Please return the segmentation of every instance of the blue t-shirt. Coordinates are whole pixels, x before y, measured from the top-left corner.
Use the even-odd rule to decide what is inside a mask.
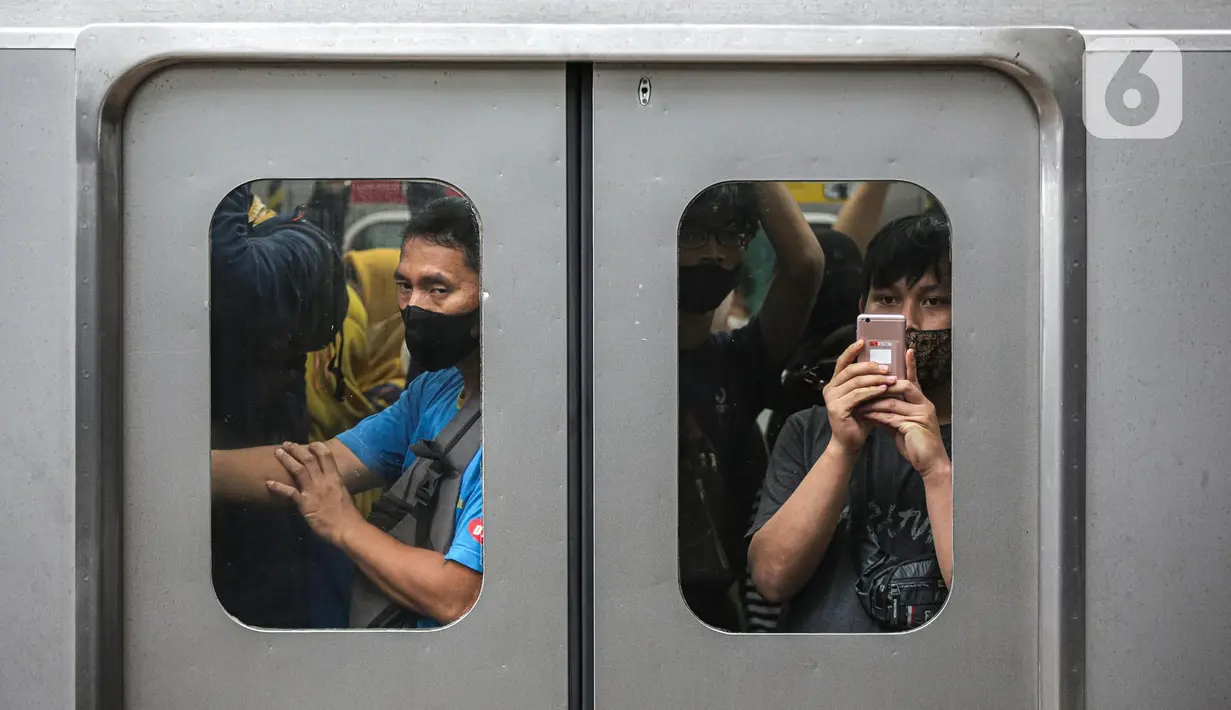
[[[366,418],[353,428],[336,437],[370,470],[384,477],[388,486],[394,483],[417,459],[409,450],[411,445],[423,439],[434,439],[459,410],[458,398],[462,389],[463,377],[454,367],[437,372],[427,372],[413,380],[395,404],[380,412]],[[482,574],[483,568],[482,475],[482,447],[462,475],[456,512],[454,538],[444,557]],[[440,626],[436,621],[424,620],[417,625],[422,629]]]

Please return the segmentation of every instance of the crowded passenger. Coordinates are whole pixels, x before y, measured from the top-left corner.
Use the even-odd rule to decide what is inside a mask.
[[[754,583],[767,600],[787,603],[779,631],[862,633],[911,629],[931,619],[942,607],[952,576],[951,366],[951,258],[949,225],[931,215],[900,218],[880,229],[867,248],[861,311],[872,314],[900,314],[906,318],[906,379],[897,379],[879,362],[857,362],[863,342],[858,340],[843,352],[823,389],[824,405],[790,416],[773,451],[756,519],[750,531],[749,559]]]
[[[278,215],[253,194],[248,184],[231,191],[221,202],[210,225],[211,293],[211,447],[228,449],[307,439],[309,430],[305,383],[308,354],[332,345],[347,313],[346,290],[341,259],[335,245],[300,213]],[[246,623],[271,628],[300,628],[308,621],[308,571],[302,540],[307,528],[288,511],[259,511],[237,501],[216,501],[212,509],[212,576],[219,600],[228,611]],[[322,365],[336,371],[336,359]]]
[[[679,544],[680,579],[685,599],[699,619],[720,629],[744,629],[737,584],[746,574],[746,547],[742,534],[765,468],[767,452],[755,419],[764,407],[768,383],[777,377],[806,325],[824,270],[823,251],[788,188],[778,183],[741,183],[717,185],[700,194],[688,207],[680,223],[678,236],[680,385]],[[761,310],[747,325],[730,332],[712,333],[715,311],[734,289],[745,250],[761,225],[777,255],[777,267]]]

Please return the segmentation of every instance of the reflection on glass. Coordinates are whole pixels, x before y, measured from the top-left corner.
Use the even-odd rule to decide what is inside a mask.
[[[263,628],[434,628],[461,618],[477,600],[483,571],[480,391],[480,219],[467,197],[447,185],[431,181],[269,180],[242,185],[223,197],[210,224],[211,292],[212,581],[222,606],[241,623]]]
[[[913,629],[934,617],[944,604],[951,575],[950,256],[948,219],[929,193],[906,183],[755,183],[720,183],[698,194],[682,213],[678,232],[680,381],[678,551],[683,599],[702,622],[723,630],[757,632],[880,632]]]

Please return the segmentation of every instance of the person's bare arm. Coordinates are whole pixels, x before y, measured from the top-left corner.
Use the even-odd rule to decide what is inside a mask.
[[[861,256],[866,255],[868,245],[879,228],[885,201],[892,182],[863,182],[858,185],[853,193],[839,211],[833,229],[851,238],[859,249]]]
[[[757,183],[756,190],[761,222],[775,252],[775,272],[760,311],[761,330],[770,360],[776,365],[785,363],[805,330],[824,275],[825,257],[817,239],[794,198],[783,183]]]
[[[873,426],[856,415],[856,408],[870,399],[901,388],[898,379],[887,373],[888,367],[874,362],[856,363],[864,341],[858,340],[846,349],[835,364],[834,375],[823,390],[830,432],[830,437],[825,449],[795,489],[772,516],[753,536],[749,550],[749,563],[754,584],[763,596],[771,602],[782,602],[797,593],[816,571],[831,541],[843,508],[854,463]],[[802,436],[802,431],[785,429],[776,447],[792,447],[783,451],[802,450],[803,442],[785,439]],[[798,460],[787,460],[786,465],[798,471],[808,464]],[[767,479],[776,473],[779,457],[774,455]]]
[[[366,522],[359,522],[344,530],[336,545],[355,562],[360,571],[396,603],[436,620],[443,625],[461,618],[476,602],[481,587],[482,575],[466,566],[444,558],[443,554],[432,550],[412,547],[400,542]]]
[[[270,493],[266,485],[267,480],[290,485],[294,482],[275,455],[278,445],[251,448],[231,450],[215,450],[211,452],[211,489],[214,496],[240,501],[270,503],[280,502],[281,498]],[[326,444],[333,455],[345,485],[353,494],[381,485],[381,479],[361,463],[349,448],[335,438],[329,440]]]
[[[782,507],[752,537],[749,549],[749,563],[754,584],[763,597],[775,604],[793,597],[814,574],[828,547],[841,515],[856,455],[847,453],[831,443]]]
[[[933,534],[933,541],[943,579],[947,587],[952,588],[953,549],[952,544],[952,470],[950,462],[946,461],[924,475],[926,505]]]
[[[442,553],[406,545],[364,520],[344,486],[339,462],[332,448],[318,442],[305,447],[297,445],[276,448],[275,459],[291,483],[272,481],[266,484],[271,494],[293,501],[314,533],[346,553],[364,574],[396,603],[445,624],[460,618],[474,605],[481,586],[481,574],[459,563],[446,559]]]

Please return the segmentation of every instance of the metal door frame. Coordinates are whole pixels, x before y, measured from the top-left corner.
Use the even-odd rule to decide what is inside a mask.
[[[1066,27],[966,28],[818,26],[391,24],[201,24],[97,25],[84,28],[77,36],[78,237],[77,242],[77,544],[78,708],[110,707],[119,696],[121,672],[120,526],[122,459],[120,226],[120,128],[125,106],[137,87],[156,70],[181,62],[402,62],[411,61],[514,62],[571,61],[752,64],[949,63],[986,66],[1009,75],[1022,86],[1036,106],[1041,126],[1041,258],[1039,647],[1041,707],[1074,708],[1084,704],[1085,287],[1085,131],[1081,121],[1082,34]]]

